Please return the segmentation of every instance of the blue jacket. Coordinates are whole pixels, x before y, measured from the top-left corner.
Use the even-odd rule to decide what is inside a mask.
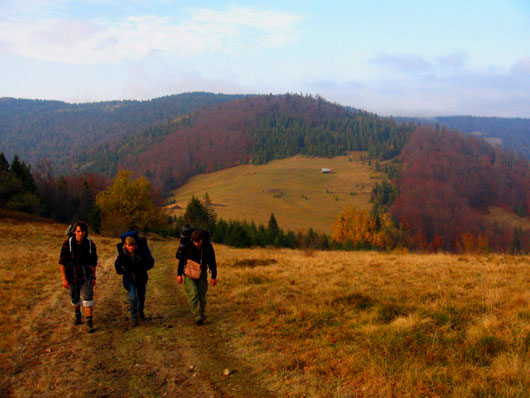
[[[147,271],[154,267],[154,259],[149,251],[140,249],[137,247],[134,253],[134,258],[132,258],[128,255],[121,253],[116,257],[115,266],[116,271],[119,275],[123,275],[123,284],[127,291],[131,281],[135,283],[138,287],[147,284],[148,278]]]

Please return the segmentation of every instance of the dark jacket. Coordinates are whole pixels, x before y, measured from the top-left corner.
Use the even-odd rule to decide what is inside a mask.
[[[130,282],[134,282],[138,287],[147,284],[148,278],[147,271],[154,267],[154,260],[150,253],[144,250],[141,250],[137,248],[134,253],[134,258],[132,258],[128,255],[121,253],[117,256],[115,263],[115,269],[118,274],[123,276],[123,283],[125,288],[128,289]]]
[[[208,267],[210,270],[212,279],[217,279],[217,272],[215,254],[213,247],[209,241],[203,241],[200,251],[198,250],[193,241],[189,241],[184,247],[178,264],[178,270],[177,275],[182,277],[184,269],[187,262],[188,258],[198,263],[201,263],[202,269],[202,274],[206,274]]]
[[[83,283],[87,279],[92,278],[92,271],[91,267],[96,267],[98,260],[96,246],[93,241],[85,237],[81,243],[77,243],[76,237],[72,237],[64,241],[61,250],[59,264],[65,266],[66,276],[69,283]]]

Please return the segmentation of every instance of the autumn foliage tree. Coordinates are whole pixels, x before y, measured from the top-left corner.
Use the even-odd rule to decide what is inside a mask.
[[[351,207],[346,207],[343,211],[337,218],[333,226],[333,231],[332,238],[337,242],[346,246],[350,245],[356,249],[369,248],[389,250],[401,245],[403,231],[396,227],[392,219],[388,214],[384,213],[375,218],[368,211],[361,211]]]
[[[167,220],[159,208],[153,202],[151,189],[151,185],[143,176],[137,179],[133,179],[132,173],[127,171],[121,171],[114,180],[112,185],[98,194],[96,198],[96,203],[101,210],[101,229],[108,231],[116,235],[129,230],[133,230],[143,231],[160,229],[166,226]]]
[[[392,215],[408,232],[416,248],[431,250],[438,248],[450,251],[465,251],[482,252],[486,250],[507,251],[513,234],[512,227],[491,220],[487,215],[489,207],[496,206],[524,217],[530,215],[530,162],[522,156],[492,146],[483,140],[451,131],[422,125],[414,134],[403,150],[401,157],[403,168],[397,180],[398,194],[390,209]],[[530,231],[526,230],[521,233],[521,247],[527,247],[530,243]]]

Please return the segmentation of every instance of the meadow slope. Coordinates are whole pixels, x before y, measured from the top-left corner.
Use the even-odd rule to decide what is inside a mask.
[[[66,291],[60,286],[57,259],[66,226],[28,216],[2,212],[0,216],[0,251],[5,255],[0,267],[0,304],[5,312],[0,320],[0,396],[85,397],[302,397],[527,397],[530,390],[530,256],[484,256],[358,252],[307,252],[282,249],[234,249],[216,244],[220,284],[210,289],[207,323],[198,329],[188,314],[182,287],[176,284],[174,253],[177,241],[151,237],[149,242],[157,262],[150,275],[146,308],[148,320],[135,329],[128,326],[126,294],[113,268],[116,240],[93,235],[100,257],[95,313],[96,333],[91,335],[73,324]],[[226,367],[232,374],[223,376]]]
[[[275,216],[281,228],[285,230],[306,232],[310,228],[322,233],[331,234],[333,222],[346,206],[352,206],[365,211],[371,209],[370,196],[373,186],[383,179],[384,174],[375,170],[375,164],[371,165],[360,158],[367,153],[353,152],[346,156],[327,158],[297,156],[287,159],[272,161],[264,165],[243,165],[208,174],[204,174],[193,177],[184,185],[173,192],[172,198],[180,208],[174,209],[174,205],[168,206],[168,213],[180,216],[193,195],[202,200],[205,192],[207,192],[219,217],[226,219],[247,220],[266,225],[272,212]],[[321,168],[331,168],[332,174],[321,174]]]

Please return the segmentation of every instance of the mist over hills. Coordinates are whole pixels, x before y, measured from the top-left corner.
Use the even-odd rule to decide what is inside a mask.
[[[413,121],[417,123],[436,125],[450,129],[457,130],[462,133],[471,134],[483,138],[494,145],[499,145],[506,149],[515,151],[521,153],[530,159],[530,119],[520,118],[487,117],[469,116],[442,116],[431,118],[405,118],[397,117],[396,119],[402,121]]]

